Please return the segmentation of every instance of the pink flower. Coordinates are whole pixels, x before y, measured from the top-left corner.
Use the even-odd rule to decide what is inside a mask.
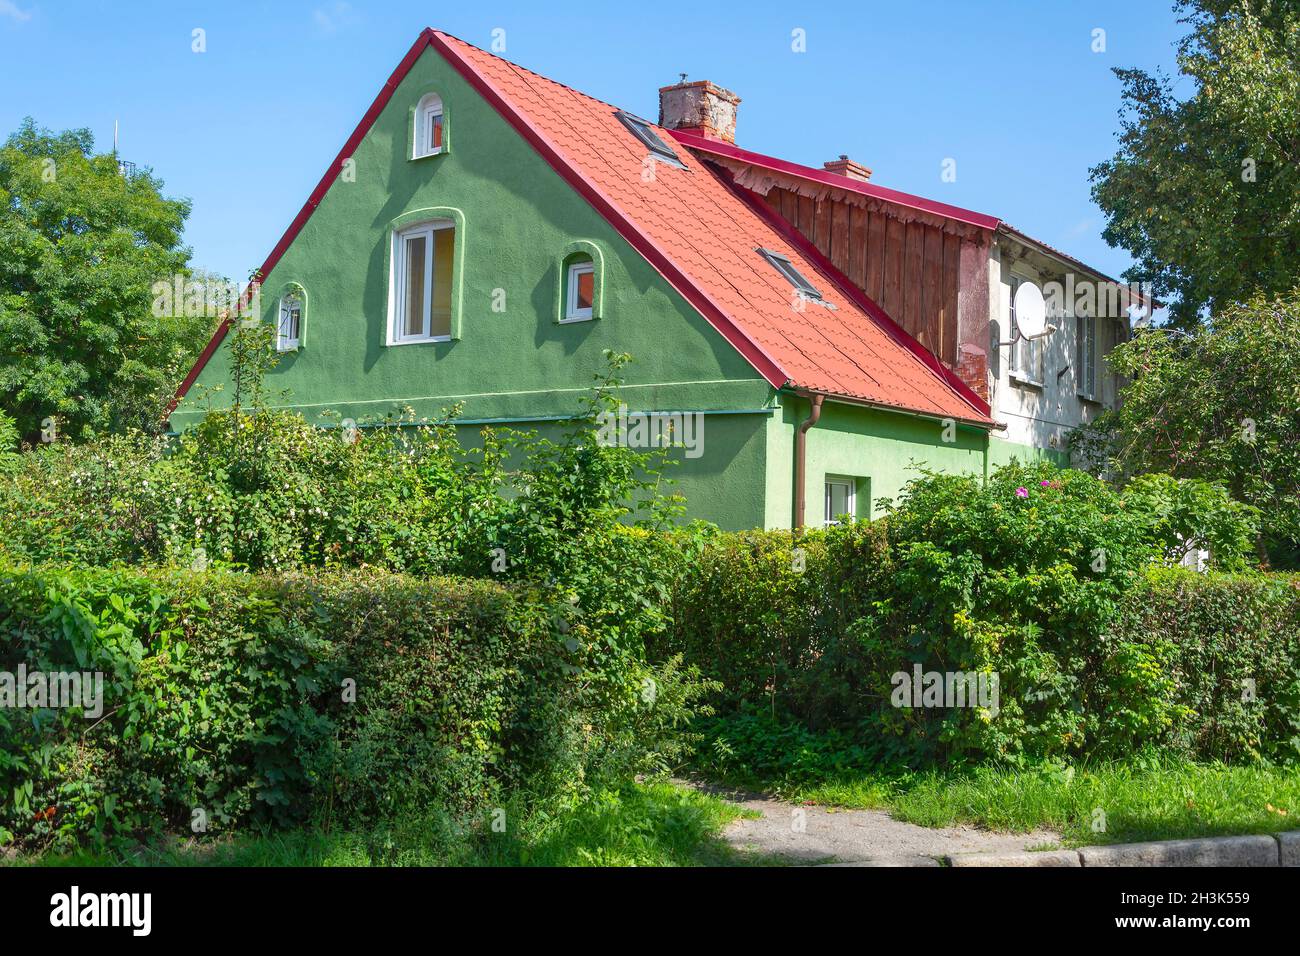
[[[1040,480],[1040,485],[1045,487],[1050,485],[1051,483],[1047,480],[1042,480],[1041,482]]]
[[[1026,498],[1028,497],[1028,490],[1023,486],[1017,488],[1016,493],[1017,497]]]

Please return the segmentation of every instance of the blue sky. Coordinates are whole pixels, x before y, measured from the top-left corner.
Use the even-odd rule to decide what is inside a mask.
[[[196,265],[242,280],[268,253],[420,29],[431,25],[488,48],[495,28],[505,29],[506,57],[561,82],[650,118],[657,116],[657,89],[683,73],[727,86],[741,96],[737,143],[813,167],[844,153],[874,169],[873,182],[993,214],[1115,276],[1130,264],[1128,255],[1101,240],[1102,214],[1090,201],[1087,168],[1114,153],[1119,91],[1114,66],[1174,67],[1174,44],[1181,33],[1169,0],[942,0],[710,4],[664,0],[620,5],[480,2],[454,5],[403,0],[278,0],[274,2],[91,2],[87,0],[0,0],[0,128],[7,136],[27,114],[49,128],[89,127],[104,150],[111,146],[114,118],[121,121],[121,157],[153,168],[171,194],[194,203],[186,234]],[[956,159],[957,182],[941,181],[943,161]],[[191,51],[195,27],[206,31],[206,53]],[[806,52],[792,51],[792,30],[804,30]],[[1105,30],[1105,52],[1093,52],[1093,30]]]

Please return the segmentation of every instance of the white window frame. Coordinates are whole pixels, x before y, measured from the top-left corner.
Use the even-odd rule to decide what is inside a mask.
[[[1098,317],[1078,313],[1076,317],[1076,334],[1077,338],[1076,361],[1078,367],[1076,373],[1076,393],[1079,398],[1095,402],[1100,391],[1098,379],[1097,357]]]
[[[832,513],[832,486],[843,486],[847,488],[846,501],[846,510],[837,513],[848,514],[856,519],[856,481],[850,478],[826,477],[824,481],[824,526],[829,527],[839,525],[839,521],[835,520],[836,515]]]
[[[579,261],[569,264],[567,271],[567,296],[565,316],[562,322],[577,322],[592,320],[595,295],[595,272],[594,263],[590,261]],[[593,305],[585,308],[578,308],[578,277],[587,274],[593,275]]]
[[[432,335],[432,305],[434,288],[435,232],[456,227],[453,220],[432,220],[394,231],[391,255],[389,301],[388,346],[420,343],[451,341],[451,334]],[[409,335],[405,333],[405,306],[407,275],[407,241],[423,236],[426,244],[422,334]],[[447,275],[444,281],[453,282],[453,275]],[[448,327],[453,327],[453,317]],[[453,255],[452,272],[455,268]]]
[[[429,93],[420,100],[415,111],[412,158],[417,159],[440,154],[445,147],[446,130],[443,104],[440,96],[435,93]],[[443,145],[433,147],[430,142],[434,125],[433,118],[441,118],[443,123]]]
[[[1009,379],[1015,384],[1040,389],[1044,388],[1045,368],[1045,347],[1043,339],[1030,339],[1021,335],[1015,312],[1015,295],[1019,284],[1026,282],[1034,282],[1034,278],[1014,272],[1011,277],[1008,311],[1008,327],[1012,344],[1010,348],[1010,360],[1008,364]],[[1026,363],[1031,366],[1037,364],[1037,369],[1025,367]]]
[[[302,294],[296,291],[290,291],[282,295],[279,301],[279,313],[276,336],[276,346],[278,351],[292,351],[298,349],[301,338],[304,300]],[[297,319],[297,334],[292,337],[286,336],[286,303],[293,299],[296,303]]]

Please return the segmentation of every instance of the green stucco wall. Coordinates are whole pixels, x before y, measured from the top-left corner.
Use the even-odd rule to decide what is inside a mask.
[[[437,53],[429,49],[413,67],[354,154],[355,182],[340,176],[263,284],[264,321],[274,321],[281,289],[295,281],[307,291],[309,305],[300,350],[285,354],[267,385],[288,393],[287,403],[314,421],[328,410],[364,423],[404,404],[430,417],[460,401],[468,419],[530,418],[571,413],[604,364],[603,349],[629,352],[635,361],[625,370],[627,402],[632,408],[678,410],[762,408],[772,392],[750,365],[638,255],[586,201],[579,197]],[[458,341],[387,346],[389,259],[393,225],[418,218],[420,209],[458,210],[464,217],[456,238],[463,262]],[[603,252],[602,317],[591,322],[557,325],[563,260],[580,240]],[[437,90],[446,104],[448,153],[410,161],[410,108],[423,94]],[[202,413],[205,389],[227,378],[225,348],[207,366],[172,422],[182,428]],[[504,311],[494,311],[494,290],[504,290]]]
[[[706,413],[699,418],[697,456],[691,458],[683,448],[670,448],[662,474],[667,481],[661,486],[664,493],[682,496],[685,500],[684,520],[706,519],[726,530],[747,530],[765,526],[764,497],[768,421],[778,413],[776,408],[738,413]],[[529,422],[512,424],[494,423],[489,426],[527,428],[556,441],[562,440],[568,425],[562,422]],[[481,447],[483,423],[458,426],[458,440],[464,448]]]
[[[883,497],[894,500],[907,482],[918,475],[917,466],[944,471],[984,474],[987,437],[983,430],[953,426],[946,441],[944,427],[939,421],[834,402],[825,401],[819,422],[807,432],[805,483],[805,523],[814,528],[824,521],[824,488],[827,477],[855,478],[857,486],[857,517],[878,517],[877,500]],[[779,458],[780,463],[768,471],[767,527],[789,527],[794,512],[793,460],[796,430],[809,415],[809,401],[792,395],[782,395],[782,413],[774,418],[769,428],[770,441],[769,462]]]

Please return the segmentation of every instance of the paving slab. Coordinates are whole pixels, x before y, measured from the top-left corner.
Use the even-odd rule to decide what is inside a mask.
[[[903,861],[927,860],[929,866],[950,855],[969,853],[1022,853],[1033,847],[1059,847],[1059,834],[1044,830],[1018,834],[996,833],[969,826],[930,828],[898,821],[882,810],[854,810],[795,804],[762,795],[727,790],[685,781],[678,781],[699,788],[759,814],[759,818],[735,820],[722,834],[727,843],[741,851],[763,853],[802,863],[850,862],[871,865],[914,865]]]

